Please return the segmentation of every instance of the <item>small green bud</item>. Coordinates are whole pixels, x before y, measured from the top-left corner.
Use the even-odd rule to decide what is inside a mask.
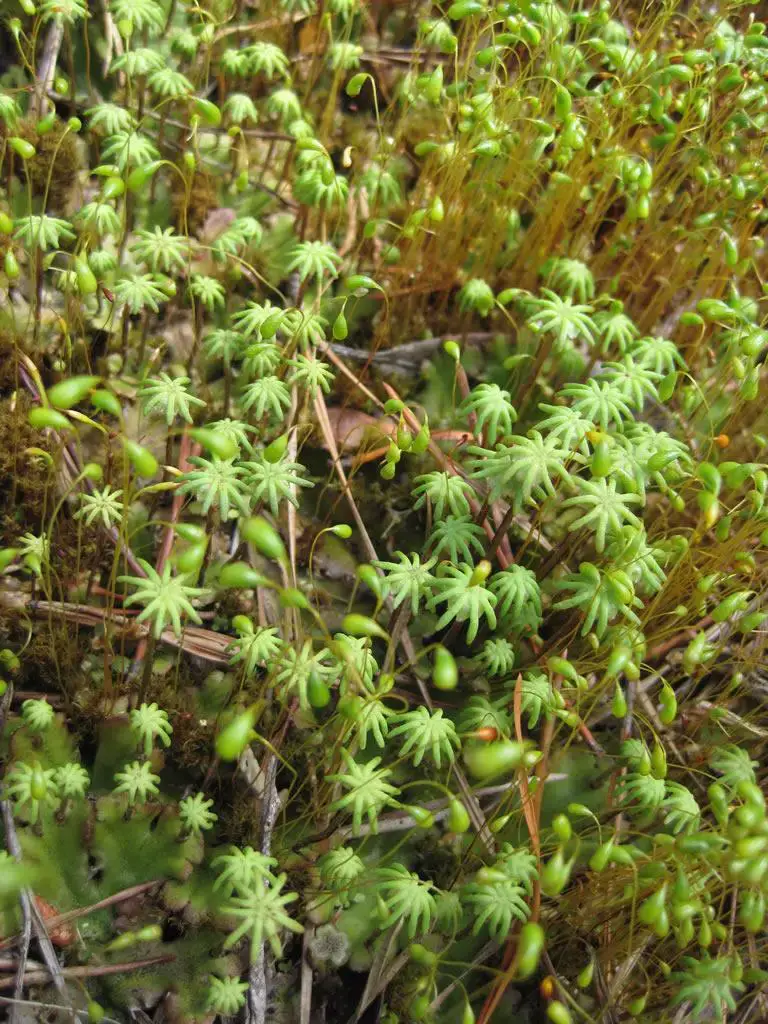
[[[224,461],[234,458],[238,452],[237,442],[228,434],[208,428],[192,428],[189,435],[206,448],[217,458]]]
[[[192,523],[180,522],[175,524],[174,531],[178,537],[190,544],[201,543],[207,539],[206,531],[202,526]],[[249,621],[245,616],[236,616],[232,623],[236,625],[236,620],[243,620],[247,625]]]
[[[379,598],[381,594],[381,587],[382,581],[380,576],[374,567],[368,564],[362,564],[357,567],[356,574],[359,580]]]
[[[102,1005],[95,1001],[92,1000],[87,1003],[87,1013],[89,1024],[99,1024],[107,1014]]]
[[[233,562],[224,566],[219,575],[218,583],[221,588],[254,589],[265,586],[271,586],[271,581],[244,562]]]
[[[589,988],[592,982],[594,973],[594,959],[590,959],[585,968],[581,971],[577,977],[577,984],[579,988],[584,989]]]
[[[514,960],[515,968],[514,977],[518,980],[524,980],[535,973],[545,946],[545,934],[541,925],[535,922],[526,922],[521,928]]]
[[[115,951],[129,948],[140,943],[149,942],[158,942],[162,937],[162,926],[158,924],[146,926],[136,931],[125,932],[118,936],[104,948],[108,951]]]
[[[15,560],[19,553],[19,549],[10,547],[0,549],[0,573]]]
[[[429,1008],[431,1004],[431,999],[428,994],[424,993],[413,999],[408,1008],[409,1019],[417,1022],[426,1020],[429,1013]]]
[[[49,134],[56,122],[56,110],[52,110],[37,122],[35,128],[38,135],[43,136]]]
[[[74,429],[71,421],[62,413],[56,410],[41,406],[36,406],[29,410],[27,418],[30,425],[36,429],[51,429],[61,431],[68,431]]]
[[[697,502],[702,513],[702,517],[706,528],[710,528],[715,525],[720,515],[720,506],[716,495],[708,490],[700,492],[697,496]]]
[[[95,376],[75,376],[67,379],[56,384],[47,391],[47,396],[51,404],[57,409],[69,409],[81,402],[96,385],[100,382],[100,378]]]
[[[96,389],[91,393],[90,398],[91,404],[98,410],[120,418],[122,414],[121,406],[118,398],[113,392],[102,389]]]
[[[126,181],[126,185],[129,191],[133,193],[142,191],[146,185],[161,165],[161,161],[153,161],[143,166],[134,168],[127,177]]]
[[[196,97],[193,104],[194,112],[208,125],[214,127],[218,126],[221,122],[222,117],[221,111],[217,105],[210,100],[200,97]]]
[[[614,678],[628,671],[633,662],[633,654],[631,649],[622,644],[615,647],[611,650],[606,669],[606,676],[609,678]],[[623,715],[614,713],[618,717],[623,717]]]
[[[450,831],[456,834],[463,834],[470,828],[470,816],[463,802],[457,798],[453,797],[449,803],[449,812],[447,820],[447,824]]]
[[[654,778],[659,779],[665,778],[667,773],[667,765],[666,752],[662,744],[657,741],[651,754],[651,772]]]
[[[413,442],[413,438],[410,432],[401,420],[401,423],[397,430],[396,437],[396,444],[401,451],[410,451]]]
[[[618,681],[615,685],[614,695],[611,707],[612,714],[615,718],[622,719],[626,716],[628,709],[626,698]]]
[[[416,827],[424,829],[431,829],[435,823],[434,815],[427,809],[417,805],[404,805],[404,809],[407,814],[414,819]]]
[[[682,313],[679,319],[680,325],[687,326],[703,326],[705,322],[702,316],[691,311]]]
[[[266,557],[279,562],[286,559],[286,551],[283,542],[277,530],[262,516],[256,516],[242,520],[240,524],[241,534],[246,541],[254,545],[258,551]]]
[[[589,861],[589,866],[594,872],[599,873],[603,871],[609,862],[614,846],[614,840],[612,839],[600,845],[592,855]]]
[[[408,952],[411,959],[416,963],[431,968],[437,963],[438,959],[436,954],[420,943],[414,942],[409,945]]]
[[[152,477],[157,473],[159,466],[158,462],[154,455],[146,448],[127,438],[123,438],[123,445],[126,455],[136,471],[140,476],[147,477]]]
[[[566,861],[563,847],[559,846],[543,867],[541,873],[541,890],[544,895],[553,898],[561,893],[569,880],[574,860]]]
[[[593,477],[600,478],[608,476],[612,467],[612,461],[610,456],[609,443],[605,440],[600,440],[595,445],[590,463],[590,470]]]
[[[572,98],[570,92],[562,85],[558,83],[555,87],[554,106],[555,112],[558,118],[563,119],[569,115],[572,109]]]
[[[308,610],[310,606],[308,600],[301,590],[294,588],[282,588],[279,593],[279,600],[282,606],[286,608],[296,608],[300,610]]]
[[[263,450],[263,454],[266,461],[271,464],[275,464],[279,462],[287,450],[289,439],[289,434],[285,433],[274,440]]]
[[[378,686],[378,691],[379,695],[383,695],[389,692],[394,688],[395,680],[395,676],[390,673],[381,673],[379,677]]]
[[[36,149],[31,143],[24,139],[19,137],[9,137],[8,143],[17,155],[23,160],[27,161],[33,158],[36,154]]]
[[[364,72],[360,72],[351,77],[346,86],[346,90],[347,95],[353,98],[357,97],[360,93],[365,82],[370,76]]]
[[[471,575],[469,583],[470,586],[475,586],[483,584],[493,570],[491,564],[488,560],[482,559],[475,567]]]
[[[436,689],[450,691],[456,688],[459,678],[458,667],[454,657],[448,649],[438,644],[435,650],[432,677],[432,682]]]
[[[664,911],[667,893],[667,883],[664,883],[661,887],[644,901],[640,906],[638,912],[638,919],[644,924],[651,926],[655,925],[659,920]]]
[[[215,750],[220,759],[226,761],[233,761],[239,758],[254,736],[254,726],[260,711],[260,706],[255,704],[233,718],[221,731],[215,739]]]
[[[511,812],[506,814],[497,816],[490,822],[490,831],[494,834],[500,834],[506,827],[513,818],[513,814]]]
[[[745,610],[752,595],[752,591],[737,591],[719,602],[717,606],[712,610],[711,615],[714,622],[721,623],[726,621],[734,615]]]
[[[463,755],[464,760],[471,775],[480,780],[490,778],[503,773],[510,773],[519,767],[523,762],[524,756],[528,748],[525,743],[509,740],[499,740],[477,745],[468,745],[464,748]]]
[[[14,281],[18,279],[20,275],[20,270],[18,261],[12,249],[8,249],[4,257],[4,271],[9,281]]]
[[[310,673],[307,688],[307,695],[310,705],[314,708],[321,709],[327,706],[331,698],[331,692],[325,681],[314,671]]]
[[[663,682],[659,700],[660,708],[659,717],[664,725],[670,725],[675,720],[677,712],[677,700],[673,689],[668,683]]]
[[[352,636],[361,637],[377,637],[383,639],[389,639],[387,632],[373,619],[367,616],[355,613],[346,615],[342,623],[342,628],[344,632]]]
[[[664,377],[659,384],[658,390],[661,401],[665,402],[670,400],[674,393],[677,384],[678,372],[673,370]]]
[[[346,319],[343,312],[340,312],[334,321],[332,328],[332,333],[335,340],[340,341],[346,339],[348,335],[348,327]]]
[[[102,199],[106,201],[116,199],[123,195],[126,190],[126,183],[120,178],[116,176],[111,176],[105,182],[102,191]]]
[[[555,816],[552,822],[552,828],[555,834],[561,843],[566,843],[572,837],[572,828],[569,820],[566,815],[561,813]]]
[[[351,292],[365,292],[371,290],[383,290],[373,278],[359,274],[348,277],[344,282],[344,287]]]
[[[188,576],[196,578],[199,574],[203,564],[207,550],[208,544],[208,539],[206,538],[202,541],[191,544],[184,550],[174,557],[175,564],[178,571]]]
[[[98,289],[98,282],[92,270],[87,261],[84,257],[80,256],[75,259],[75,271],[78,289],[80,295],[85,296],[95,294]]]
[[[476,155],[480,156],[495,157],[501,153],[501,145],[496,139],[485,139],[476,144],[473,148],[472,152]]]
[[[394,441],[390,441],[386,455],[386,461],[389,463],[395,464],[399,462],[402,454],[401,450]]]
[[[567,813],[573,817],[591,817],[592,813],[586,805],[574,802],[567,805]]]
[[[572,1024],[572,1016],[563,1002],[557,1000],[550,1002],[547,1008],[547,1018],[554,1024]]]
[[[428,449],[431,437],[430,430],[426,419],[424,423],[420,428],[412,442],[410,450],[412,454],[417,455],[421,454]]]
[[[698,465],[696,472],[697,476],[702,482],[706,490],[716,496],[720,493],[722,482],[720,472],[712,463],[707,462],[703,462]]]

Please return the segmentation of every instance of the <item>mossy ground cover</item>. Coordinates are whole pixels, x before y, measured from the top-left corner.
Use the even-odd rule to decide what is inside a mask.
[[[768,825],[764,803],[766,563],[765,221],[768,40],[758,3],[418,2],[183,0],[15,0],[3,7],[0,46],[0,797],[0,1002],[13,1018],[167,1021],[436,1022],[761,1021],[765,1016]]]

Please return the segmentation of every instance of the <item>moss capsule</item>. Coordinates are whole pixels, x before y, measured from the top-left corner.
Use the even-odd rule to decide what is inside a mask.
[[[454,690],[458,683],[459,676],[457,663],[449,650],[442,645],[438,645],[435,649],[432,676],[432,682],[436,689],[447,691]]]

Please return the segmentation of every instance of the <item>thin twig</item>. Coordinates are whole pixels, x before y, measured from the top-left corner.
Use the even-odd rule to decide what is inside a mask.
[[[263,942],[259,953],[249,972],[249,988],[246,1007],[246,1024],[265,1024],[268,996],[266,952]],[[276,791],[277,758],[270,752],[265,770],[265,782],[262,806],[262,828],[261,851],[266,857],[270,854],[274,827],[280,807],[280,802]]]
[[[0,607],[19,611],[26,610],[27,614],[48,618],[52,613],[59,618],[85,626],[101,626],[106,625],[140,639],[150,631],[151,625],[136,622],[135,617],[122,610],[108,609],[66,602],[34,600],[30,594],[19,591],[11,591],[0,587]],[[160,641],[193,656],[218,664],[228,664],[227,647],[233,641],[231,636],[199,627],[187,626],[181,636],[177,636],[172,629],[165,629],[160,636]]]
[[[146,968],[175,961],[176,957],[172,954],[168,954],[137,961],[102,965],[68,967],[61,969],[61,973],[64,978],[88,978],[108,976]],[[25,974],[24,979],[24,985],[44,983],[49,980],[49,973],[45,971],[33,971]],[[10,978],[0,978],[0,989],[12,987],[14,980]]]
[[[0,1005],[6,1005],[14,1008],[18,1007],[40,1009],[56,1011],[60,1012],[62,1008],[57,1004],[43,1002],[32,1000],[25,1000],[0,996]],[[85,1009],[72,1008],[72,1012],[79,1017],[89,1019],[89,1011]],[[113,1018],[106,1016],[101,1018],[102,1024],[121,1024]],[[29,1019],[28,1015],[24,1014],[26,1018]]]
[[[366,981],[365,987],[356,1010],[349,1023],[356,1024],[367,1009],[394,976],[387,972],[385,977],[385,965],[390,958],[403,924],[402,918],[388,935],[386,942],[382,941],[377,947]],[[397,958],[396,963],[402,958]],[[403,965],[399,964],[398,970]]]
[[[490,941],[483,946],[474,958],[471,964],[462,971],[453,981],[440,991],[430,1005],[430,1011],[435,1014],[442,1004],[451,994],[462,980],[466,977],[478,966],[482,964],[490,958],[493,954],[498,952],[499,948],[498,943],[494,941]]]
[[[339,356],[357,362],[385,365],[398,369],[409,369],[418,368],[422,362],[436,351],[447,341],[456,339],[456,334],[431,337],[405,342],[390,349],[380,349],[374,352],[334,343],[328,347]],[[462,340],[471,345],[482,345],[499,336],[501,332],[471,332],[462,336]]]
[[[304,933],[302,947],[301,970],[300,1009],[300,1017],[299,1024],[310,1024],[311,1016],[313,977],[313,971],[309,956],[309,944],[314,931],[313,927],[307,926]]]
[[[50,23],[44,45],[43,52],[36,74],[35,98],[33,108],[33,117],[40,119],[43,115],[43,103],[48,91],[51,87],[55,76],[59,53],[64,35],[64,21],[58,18],[53,18]]]

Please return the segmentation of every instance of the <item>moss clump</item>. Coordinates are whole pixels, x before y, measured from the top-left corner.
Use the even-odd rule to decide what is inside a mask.
[[[191,235],[199,235],[208,216],[219,204],[219,194],[217,182],[212,174],[206,170],[195,170],[187,191],[183,186],[176,186],[172,195],[174,215],[177,228],[180,232],[187,232]]]
[[[42,133],[38,130],[37,123],[26,118],[17,125],[16,134],[34,146],[36,151],[32,159],[24,161],[23,169],[17,165],[16,172],[23,184],[27,178],[33,195],[42,197],[47,195],[47,207],[56,215],[64,215],[72,208],[76,195],[78,174],[82,166],[79,143],[76,135],[68,129],[66,123],[57,119],[50,130]]]

